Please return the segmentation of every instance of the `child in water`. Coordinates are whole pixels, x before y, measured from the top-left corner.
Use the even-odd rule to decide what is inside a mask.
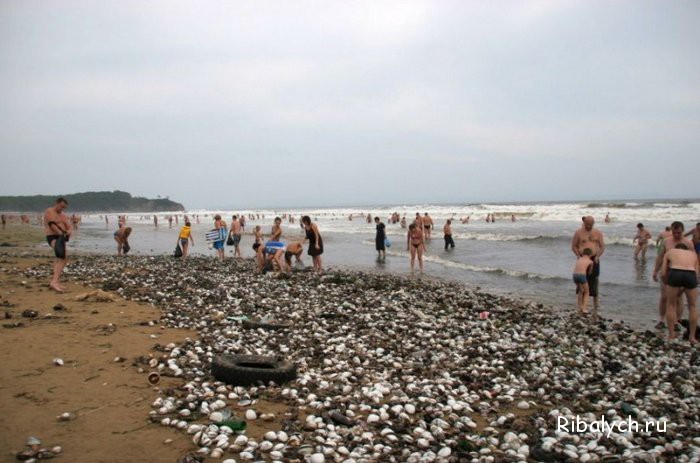
[[[587,276],[591,271],[593,266],[592,253],[592,249],[588,248],[585,248],[581,257],[577,259],[573,273],[573,280],[576,285],[577,301],[577,306],[580,313],[584,314],[588,314],[588,308],[589,288],[587,280]]]

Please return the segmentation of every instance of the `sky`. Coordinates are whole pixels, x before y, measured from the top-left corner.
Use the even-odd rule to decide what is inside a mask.
[[[0,195],[50,194],[117,189],[148,197],[167,196],[191,209],[436,203],[449,202],[700,197],[700,1],[461,1],[128,1],[68,1],[0,0]]]

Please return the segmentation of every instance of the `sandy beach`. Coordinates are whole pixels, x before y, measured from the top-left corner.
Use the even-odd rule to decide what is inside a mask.
[[[472,290],[455,283],[339,270],[320,275],[303,271],[281,276],[253,274],[251,261],[229,259],[222,263],[203,256],[180,261],[167,256],[128,256],[81,255],[72,258],[64,274],[70,293],[57,294],[46,289],[51,262],[48,247],[36,247],[38,233],[14,228],[0,234],[0,268],[2,309],[11,315],[0,330],[2,346],[2,452],[10,462],[29,436],[39,437],[47,448],[60,444],[64,461],[176,461],[188,452],[199,452],[202,460],[220,448],[223,459],[274,461],[624,461],[698,461],[700,454],[698,351],[685,343],[666,344],[656,333],[635,331],[618,322],[579,317],[568,311]],[[287,384],[236,388],[217,382],[210,375],[211,360],[221,353],[283,356],[296,364],[299,378]],[[629,419],[665,423],[664,431],[614,432],[608,435],[557,431],[557,418],[577,416],[590,423],[604,415],[611,422]],[[218,401],[236,418],[248,421],[245,439],[215,425],[212,406]],[[264,318],[291,323],[282,330],[247,329],[243,321]],[[112,302],[78,302],[76,296],[100,288],[117,298]],[[155,388],[146,384],[148,370],[160,371],[163,379]],[[21,317],[26,309],[36,309],[36,319]],[[57,416],[69,412],[72,419],[59,422]],[[249,410],[256,411],[256,419],[245,419]]]

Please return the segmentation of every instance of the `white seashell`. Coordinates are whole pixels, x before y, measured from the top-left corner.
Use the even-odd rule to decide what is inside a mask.
[[[191,415],[191,411],[188,409],[182,409],[181,411],[180,409],[179,415],[184,416],[182,417],[187,417]]]
[[[62,448],[61,446],[55,446],[51,448],[51,452],[55,454],[57,454],[61,453],[63,449]]]
[[[167,417],[165,418],[164,418],[160,421],[161,425],[165,426],[169,426],[171,421],[171,419]]]
[[[375,423],[380,421],[380,417],[378,415],[374,414],[370,414],[367,418],[367,422],[368,424]]]
[[[264,437],[267,441],[274,442],[277,438],[277,433],[273,432],[275,431],[270,431],[266,433],[265,433]]]
[[[269,453],[270,458],[271,458],[274,460],[281,460],[284,456],[284,454],[280,451],[276,451],[276,450]]]
[[[232,459],[227,459],[222,462],[223,463],[236,463],[236,460]]]
[[[325,461],[325,457],[323,453],[316,453],[312,455],[311,456],[309,460],[310,463],[324,463]]]
[[[223,415],[221,412],[213,412],[209,415],[209,419],[214,422],[217,423],[218,423],[224,420]]]
[[[64,364],[64,363],[63,359],[59,358],[55,358],[54,357],[53,362],[56,366],[63,366]]]
[[[273,445],[275,445],[268,441],[263,441],[259,446],[258,448],[262,451],[265,452],[270,451],[273,447]]]
[[[522,410],[526,410],[530,408],[530,404],[526,401],[521,401],[517,403],[517,408]]]
[[[286,443],[289,438],[286,432],[283,431],[279,431],[277,434],[276,438],[278,441],[284,443],[285,441]]]
[[[239,435],[234,441],[234,445],[241,447],[245,446],[248,442],[248,438],[247,437],[243,435]]]
[[[189,434],[194,434],[202,430],[202,425],[197,424],[193,424],[189,426],[187,432]]]
[[[257,413],[254,411],[256,410],[248,409],[245,414],[246,420],[253,420],[257,419]]]
[[[405,412],[411,415],[415,414],[416,410],[414,405],[412,404],[406,404],[404,408]]]
[[[447,447],[443,447],[443,448],[439,450],[438,455],[440,457],[445,458],[450,456],[451,454],[451,448]]]
[[[239,457],[243,460],[252,460],[254,459],[254,455],[250,452],[248,452],[244,451],[239,454]]]
[[[211,452],[210,457],[213,458],[218,459],[222,457],[223,455],[223,450],[219,448],[216,448]]]

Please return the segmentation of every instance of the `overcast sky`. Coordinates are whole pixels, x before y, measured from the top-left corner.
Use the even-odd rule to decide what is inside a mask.
[[[0,195],[47,194],[118,189],[145,196],[165,195],[192,208],[353,205],[445,202],[674,197],[700,197],[700,1],[395,1],[240,1],[60,1],[0,0]]]

